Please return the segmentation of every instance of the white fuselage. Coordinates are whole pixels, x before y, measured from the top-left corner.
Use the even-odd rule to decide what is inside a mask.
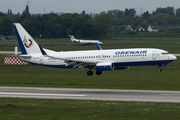
[[[119,70],[124,69],[128,69],[130,65],[131,66],[157,65],[160,67],[167,66],[165,65],[175,60],[177,58],[173,55],[168,53],[167,51],[159,49],[141,48],[124,49],[120,49],[102,50],[98,43],[101,44],[99,41],[95,41],[77,40],[71,35],[68,36],[70,36],[72,41],[74,41],[78,42],[78,41],[83,44],[91,43],[95,43],[97,47],[98,50],[81,51],[59,52],[51,51],[53,50],[44,49],[39,45],[36,42],[19,23],[13,23],[14,27],[19,44],[21,51],[22,55],[20,55],[20,58],[25,61],[35,64],[48,67],[59,68],[67,69],[70,68],[86,68],[90,69],[87,73],[88,77],[93,75],[92,69],[96,69],[96,73],[97,75],[101,75],[103,70],[104,71]],[[161,72],[161,68],[157,71]]]
[[[71,39],[72,42],[75,43],[79,43],[84,45],[91,44],[97,44],[95,43],[102,45],[103,43],[98,40],[83,40],[75,39],[73,35],[69,35]]]
[[[133,49],[122,49],[102,50],[81,51],[61,52],[53,52],[49,53],[55,58],[43,56],[42,54],[33,54],[31,58],[21,58],[24,60],[33,64],[43,65],[43,66],[59,68],[72,68],[75,66],[71,65],[67,65],[64,60],[56,59],[57,58],[63,58],[69,60],[76,60],[80,62],[82,61],[100,63],[106,62],[110,62],[115,65],[114,66],[115,69],[122,66],[136,66],[151,65],[166,66],[166,64],[175,60],[176,60],[176,57],[174,55],[170,54],[166,51],[160,49],[137,48]],[[75,67],[77,68],[81,65],[77,66]]]
[[[79,40],[76,39],[72,40],[72,42],[76,43],[85,44],[83,45],[89,44],[93,44],[97,43],[101,45],[104,44],[102,42],[95,40]]]

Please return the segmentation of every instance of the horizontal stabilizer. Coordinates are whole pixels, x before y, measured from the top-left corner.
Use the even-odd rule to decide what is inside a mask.
[[[31,56],[29,55],[18,55],[19,57],[24,58],[31,58]]]

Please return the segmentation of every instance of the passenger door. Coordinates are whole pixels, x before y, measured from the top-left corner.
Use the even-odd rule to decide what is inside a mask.
[[[43,56],[40,56],[40,64],[43,64],[44,63],[43,58]]]

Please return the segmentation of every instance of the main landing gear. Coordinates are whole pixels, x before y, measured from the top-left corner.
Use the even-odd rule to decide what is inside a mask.
[[[87,74],[88,76],[92,76],[93,74],[93,72],[91,70],[87,72]]]
[[[162,72],[162,70],[159,66],[158,71],[158,72]]]
[[[87,73],[88,76],[92,76],[93,74],[93,73],[90,68],[90,72],[89,70]],[[102,71],[96,71],[97,76],[98,75],[101,75],[102,73]]]

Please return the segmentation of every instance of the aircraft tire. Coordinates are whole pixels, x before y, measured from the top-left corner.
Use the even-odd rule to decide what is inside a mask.
[[[162,72],[162,70],[160,69],[158,69],[158,72]]]
[[[96,71],[97,76],[98,75],[101,75],[102,73],[102,71]]]
[[[93,74],[93,72],[92,71],[88,71],[87,74],[88,76],[92,76]]]

